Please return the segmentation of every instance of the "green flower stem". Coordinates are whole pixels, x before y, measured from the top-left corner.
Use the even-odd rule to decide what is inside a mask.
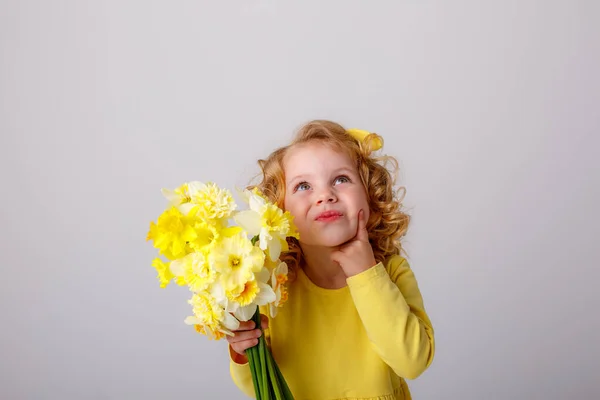
[[[261,400],[261,395],[259,389],[259,387],[256,364],[258,357],[257,350],[255,346],[246,350],[246,355],[248,359],[249,365],[250,367],[253,384],[255,390],[256,400]]]
[[[263,334],[259,338],[259,343],[246,351],[250,365],[252,378],[255,390],[256,400],[294,400],[293,396],[267,344]],[[252,318],[256,327],[262,330],[260,316],[260,311],[258,307]]]
[[[283,396],[282,398],[286,400],[292,400],[294,399],[290,389],[289,388],[286,381],[277,364],[272,354],[270,354],[272,361],[273,368],[276,374],[278,383],[279,383],[279,387],[282,391],[283,392]]]
[[[270,392],[269,387],[271,386],[269,380],[269,371],[266,359],[267,359],[265,341],[262,335],[259,339],[258,350],[260,358],[261,370],[261,374],[260,378],[262,381],[261,387],[264,399],[268,399],[271,400]]]
[[[269,376],[272,384],[272,388],[274,393],[274,398],[277,400],[285,400],[283,392],[281,386],[281,382],[278,376],[276,367],[274,365],[274,359],[270,353],[266,354]]]
[[[255,391],[257,394],[257,400],[265,400],[269,399],[264,390],[268,388],[267,382],[264,379],[266,375],[266,366],[264,362],[261,357],[260,340],[263,337],[259,338],[259,344],[251,348],[254,360],[255,369],[250,371],[254,373],[252,377],[255,387]],[[260,311],[257,305],[256,311],[253,316],[251,320],[255,322],[255,327],[261,330],[260,315]]]

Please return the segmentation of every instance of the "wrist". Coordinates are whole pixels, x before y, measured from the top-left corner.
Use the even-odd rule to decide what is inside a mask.
[[[238,364],[246,364],[248,363],[248,359],[247,356],[238,354],[239,353],[234,353],[233,361]]]
[[[377,263],[374,259],[372,262],[367,264],[369,266],[364,267],[360,267],[344,270],[345,273],[347,278],[349,278],[355,275],[357,275],[370,269],[374,267]]]
[[[243,365],[248,363],[248,359],[247,356],[239,354],[229,345],[229,353],[231,361],[232,361],[237,364]]]

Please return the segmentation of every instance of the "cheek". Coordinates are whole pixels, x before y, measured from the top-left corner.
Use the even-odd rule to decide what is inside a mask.
[[[291,198],[286,194],[284,198],[283,205],[283,210],[285,211],[289,211],[291,214],[294,207],[294,204]]]
[[[294,218],[296,224],[301,223],[301,221],[302,211],[299,203],[298,202],[291,199],[286,199],[284,202],[284,210],[290,213]]]

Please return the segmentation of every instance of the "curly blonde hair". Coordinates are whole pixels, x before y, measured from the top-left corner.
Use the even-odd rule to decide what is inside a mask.
[[[314,120],[301,127],[290,144],[274,151],[265,159],[257,160],[262,172],[259,176],[261,180],[258,184],[248,186],[248,189],[257,188],[272,202],[283,209],[285,194],[285,177],[283,163],[285,155],[295,146],[304,143],[316,141],[348,154],[352,160],[356,160],[356,166],[367,194],[370,212],[367,228],[376,261],[382,262],[390,256],[403,252],[400,238],[406,234],[411,217],[402,211],[402,201],[406,192],[404,186],[394,190],[395,181],[398,169],[398,162],[393,156],[383,156],[375,157],[370,154],[378,138],[383,144],[383,139],[377,134],[370,134],[362,142],[349,135],[344,127],[337,123],[325,120]],[[302,260],[302,251],[296,238],[288,238],[289,251],[282,253],[280,258],[293,270],[299,266]],[[387,168],[390,163],[393,169]]]

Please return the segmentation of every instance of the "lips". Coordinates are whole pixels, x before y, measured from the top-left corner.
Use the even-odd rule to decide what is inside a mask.
[[[343,214],[337,211],[335,211],[329,210],[331,211],[326,211],[319,214],[316,219],[318,221],[331,221],[336,219],[342,216]]]

